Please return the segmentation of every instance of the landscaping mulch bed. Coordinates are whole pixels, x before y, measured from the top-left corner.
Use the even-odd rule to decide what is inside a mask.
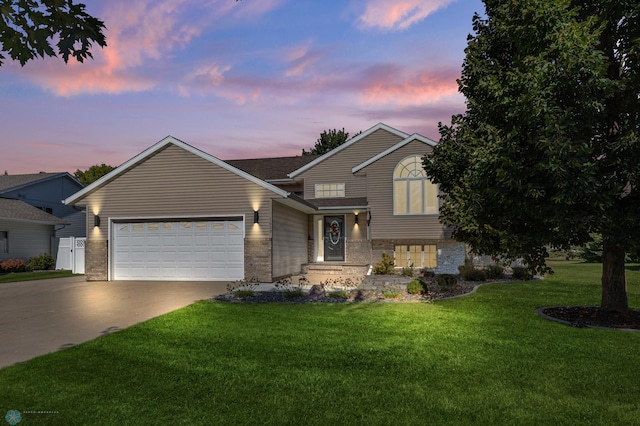
[[[237,303],[269,303],[278,302],[301,303],[344,303],[373,302],[426,302],[459,296],[471,293],[478,284],[477,282],[460,282],[455,286],[449,289],[441,289],[436,285],[429,286],[429,290],[424,295],[413,295],[393,287],[386,288],[382,286],[374,288],[359,288],[347,291],[349,298],[330,297],[331,288],[320,294],[305,294],[299,297],[290,297],[285,291],[256,291],[253,296],[245,297],[236,297],[233,292],[226,293],[215,298],[214,300]],[[397,297],[390,297],[390,292],[395,292]]]
[[[541,309],[542,313],[549,316],[566,322],[575,327],[598,327],[624,329],[640,330],[640,310],[629,310],[626,312],[617,312],[604,310],[596,306],[565,306],[561,307],[552,307]]]

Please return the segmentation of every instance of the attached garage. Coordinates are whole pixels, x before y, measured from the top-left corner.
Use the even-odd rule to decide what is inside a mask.
[[[112,250],[111,279],[120,280],[159,280],[182,281],[228,281],[239,280],[244,277],[244,221],[242,217],[232,218],[204,219],[195,220],[189,219],[118,220],[111,223],[111,244]]]

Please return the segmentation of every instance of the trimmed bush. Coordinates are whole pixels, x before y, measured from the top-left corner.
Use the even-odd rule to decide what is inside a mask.
[[[9,259],[0,263],[0,271],[7,273],[26,272],[26,262],[21,259]]]
[[[489,265],[485,270],[486,275],[487,279],[499,279],[503,278],[504,274],[504,269],[502,266],[498,265]]]
[[[462,279],[466,281],[483,281],[487,279],[487,275],[485,271],[481,269],[476,269],[474,266],[465,264],[458,267],[461,274]]]
[[[514,266],[516,267],[512,267],[512,278],[514,279],[527,281],[532,279],[533,278],[533,274],[531,270],[529,268],[520,266]]]
[[[394,274],[395,272],[395,263],[394,258],[390,255],[386,253],[382,253],[382,260],[373,267],[373,273],[377,275],[381,275]]]
[[[440,274],[436,276],[436,282],[441,289],[447,290],[452,288],[456,286],[458,282],[458,276],[453,274]]]
[[[424,294],[426,291],[426,285],[422,282],[419,280],[414,280],[410,282],[409,282],[406,287],[407,293],[414,295],[420,294]]]
[[[51,254],[41,254],[43,255],[32,257],[26,265],[26,271],[36,271],[53,270],[55,267],[55,260]]]

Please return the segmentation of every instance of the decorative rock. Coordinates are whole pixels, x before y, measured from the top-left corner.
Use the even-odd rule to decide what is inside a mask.
[[[309,297],[312,299],[316,299],[324,297],[325,293],[324,292],[324,288],[320,285],[313,285],[310,290],[309,293]]]
[[[355,289],[350,292],[349,296],[349,300],[356,301],[364,301],[375,300],[376,298],[376,294],[374,290],[359,289]]]

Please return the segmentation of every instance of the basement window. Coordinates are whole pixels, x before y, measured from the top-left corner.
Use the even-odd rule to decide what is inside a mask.
[[[411,266],[419,268],[427,267],[428,268],[437,268],[437,250],[436,245],[396,245],[394,249],[395,255],[395,267],[407,267]]]

